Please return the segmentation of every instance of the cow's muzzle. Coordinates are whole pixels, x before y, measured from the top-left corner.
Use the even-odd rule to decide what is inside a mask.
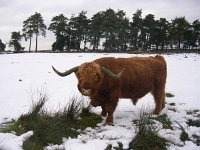
[[[87,89],[86,91],[86,89],[82,89],[82,94],[85,96],[90,96],[92,91],[91,89]]]

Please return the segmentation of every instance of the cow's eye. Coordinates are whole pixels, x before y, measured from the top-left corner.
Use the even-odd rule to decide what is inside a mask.
[[[81,83],[82,82],[82,78],[78,78],[78,82]]]
[[[100,74],[97,73],[95,77],[95,81],[99,81],[101,77]]]

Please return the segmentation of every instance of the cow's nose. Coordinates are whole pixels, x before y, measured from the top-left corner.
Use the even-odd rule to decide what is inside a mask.
[[[86,96],[90,96],[91,94],[91,89],[88,90],[82,89],[82,94]]]

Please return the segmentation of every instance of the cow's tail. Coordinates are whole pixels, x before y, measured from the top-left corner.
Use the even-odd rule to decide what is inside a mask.
[[[157,55],[154,57],[160,60],[160,63],[161,61],[163,65],[165,78],[167,77],[167,64],[163,56]]]

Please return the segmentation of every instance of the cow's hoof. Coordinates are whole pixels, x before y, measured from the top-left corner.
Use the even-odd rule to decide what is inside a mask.
[[[113,126],[113,124],[114,126],[113,121],[106,120],[106,125]]]
[[[114,126],[113,122],[106,122],[105,125]]]
[[[157,108],[154,112],[155,115],[159,115],[161,111],[162,110],[157,110]]]
[[[113,116],[109,116],[109,114],[106,120],[106,124],[111,125],[113,125]]]

